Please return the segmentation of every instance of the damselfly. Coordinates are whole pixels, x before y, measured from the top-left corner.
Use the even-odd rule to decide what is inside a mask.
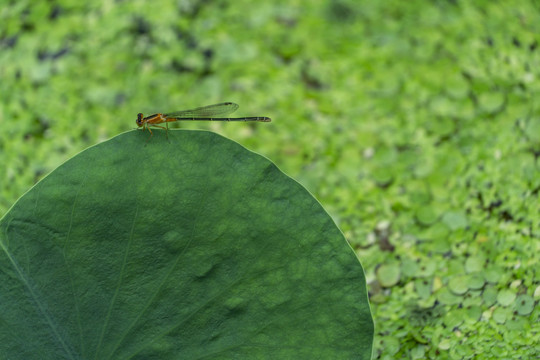
[[[221,103],[192,109],[168,113],[159,113],[144,117],[142,113],[138,114],[136,122],[138,126],[148,130],[152,136],[153,134],[150,128],[151,126],[165,129],[168,133],[168,122],[181,121],[250,121],[269,122],[272,120],[267,117],[241,117],[237,118],[217,117],[218,116],[225,116],[232,113],[238,109],[240,105],[230,102]],[[165,122],[166,126],[157,125]]]

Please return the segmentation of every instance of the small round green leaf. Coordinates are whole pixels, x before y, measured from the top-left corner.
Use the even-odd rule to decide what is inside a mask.
[[[432,276],[435,272],[437,268],[437,261],[434,259],[428,258],[424,258],[419,264],[419,270],[417,276],[422,277]]]
[[[444,339],[438,344],[438,348],[445,351],[449,349],[452,345],[452,342],[448,339]]]
[[[484,267],[485,262],[485,258],[481,256],[470,256],[472,257],[468,257],[465,263],[465,268],[468,273],[473,273],[482,271]]]
[[[501,290],[498,294],[497,298],[497,302],[501,305],[504,306],[508,306],[514,302],[516,298],[516,294],[513,292],[509,290]]]
[[[500,267],[496,266],[491,266],[483,272],[484,277],[488,283],[497,283],[502,276],[503,272],[503,271]]]
[[[447,212],[443,215],[442,220],[451,230],[455,230],[462,229],[466,227],[468,223],[467,217],[466,217],[465,213],[457,211],[449,211],[451,212]]]
[[[504,308],[499,307],[495,309],[493,313],[493,318],[497,323],[501,324],[505,323],[509,315],[508,312],[508,310]]]
[[[442,304],[447,305],[454,305],[459,303],[462,299],[462,297],[456,295],[446,288],[441,288],[437,293],[437,298]]]
[[[477,273],[478,274],[471,274],[467,276],[466,275],[466,280],[467,286],[469,289],[473,289],[475,290],[480,289],[484,286],[485,282],[484,278],[481,274]]]
[[[458,326],[464,321],[463,312],[461,309],[449,309],[447,313],[445,315],[443,319],[443,323],[449,328],[453,328]]]
[[[424,205],[426,206],[422,206],[418,207],[415,213],[415,216],[418,222],[423,225],[427,226],[432,224],[437,221],[438,217],[438,215],[437,211],[433,207],[429,205]]]
[[[372,174],[373,177],[378,186],[384,187],[387,186],[392,183],[393,179],[393,175],[389,170],[389,169],[384,167],[380,167],[380,168],[375,169]]]
[[[507,338],[512,341],[517,339],[518,337],[522,337],[523,335],[523,330],[528,324],[528,323],[525,317],[521,316],[512,316],[507,320],[505,326],[506,324],[507,329],[510,330],[508,334],[505,335],[505,338]]]
[[[382,340],[385,349],[386,350],[384,351],[390,355],[394,355],[399,351],[400,347],[400,341],[394,337],[386,337]]]
[[[414,283],[416,291],[420,298],[425,299],[427,298],[431,295],[432,291],[432,280],[427,278],[419,278],[421,279],[416,279]]]
[[[536,117],[529,119],[525,129],[527,136],[532,140],[536,142],[540,142],[540,118]]]
[[[425,359],[425,356],[426,346],[422,345],[417,345],[416,347],[412,348],[410,352],[411,358],[412,359],[416,360],[419,359]]]
[[[482,297],[486,306],[490,306],[494,304],[496,302],[497,298],[497,291],[495,288],[491,287],[486,287],[482,294]]]
[[[468,323],[473,324],[477,323],[481,317],[482,313],[482,308],[479,306],[474,305],[469,307],[465,310],[465,319]]]
[[[380,266],[377,270],[376,274],[381,286],[386,287],[390,287],[398,283],[400,277],[400,273],[401,273],[399,264],[395,263],[389,264],[384,264]]]
[[[468,282],[467,284],[468,278],[465,276],[456,276],[451,278],[448,285],[449,285],[449,289],[455,294],[460,295],[465,293],[468,289]]]
[[[531,296],[524,294],[517,296],[515,303],[515,308],[517,311],[519,315],[528,315],[533,311],[535,302],[533,298]]]

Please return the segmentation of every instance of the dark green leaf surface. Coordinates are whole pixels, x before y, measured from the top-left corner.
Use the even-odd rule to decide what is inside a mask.
[[[196,131],[169,131],[169,142],[160,130],[147,142],[148,133],[132,131],[84,151],[58,168],[23,196],[0,222],[0,304],[0,357],[12,359],[158,359],[303,358],[337,359],[370,359],[373,331],[362,267],[340,231],[318,202],[300,185],[285,175],[268,160],[216,134]]]

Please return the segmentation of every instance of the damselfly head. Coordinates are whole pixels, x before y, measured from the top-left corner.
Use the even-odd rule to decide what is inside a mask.
[[[136,123],[139,127],[143,126],[143,115],[142,113],[138,113]]]

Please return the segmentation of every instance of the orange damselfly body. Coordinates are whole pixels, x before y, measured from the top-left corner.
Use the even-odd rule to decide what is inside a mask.
[[[225,102],[217,104],[200,107],[188,110],[184,110],[167,113],[158,113],[144,117],[142,113],[138,114],[136,122],[137,126],[148,130],[152,136],[153,134],[150,127],[158,127],[164,129],[168,132],[168,123],[176,121],[250,121],[269,122],[272,120],[267,117],[240,117],[236,118],[222,117],[217,116],[226,116],[232,113],[238,109],[240,105],[230,102]],[[157,124],[165,123],[166,127]]]

